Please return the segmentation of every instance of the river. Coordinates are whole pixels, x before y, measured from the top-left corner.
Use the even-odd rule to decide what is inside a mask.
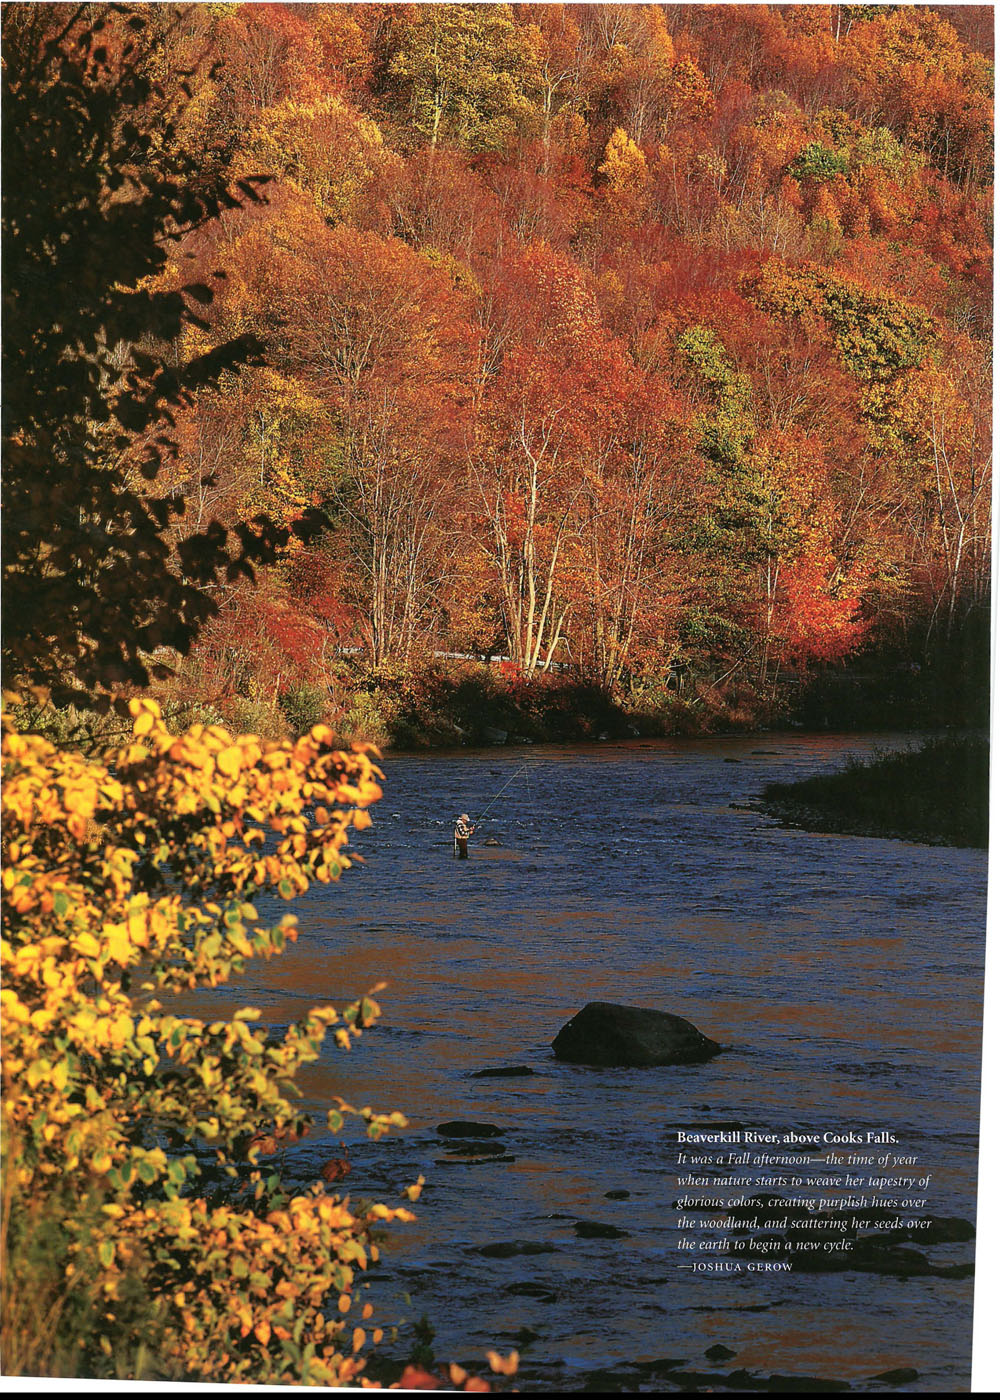
[[[366,860],[332,887],[315,886],[297,905],[302,932],[297,945],[210,1000],[260,1005],[267,1023],[280,1028],[316,1003],[342,1004],[384,979],[383,1020],[347,1055],[334,1049],[300,1078],[308,1104],[321,1113],[337,1092],[356,1105],[404,1109],[411,1126],[375,1144],[346,1129],[352,1196],[394,1202],[419,1173],[427,1178],[416,1224],[397,1226],[369,1288],[382,1323],[429,1318],[438,1359],[481,1364],[486,1347],[521,1350],[523,1385],[542,1390],[617,1389],[672,1388],[667,1360],[689,1371],[829,1378],[882,1390],[873,1377],[903,1367],[918,1372],[905,1389],[968,1389],[972,1279],[895,1277],[859,1273],[693,1276],[677,1249],[676,1130],[724,1126],[845,1132],[890,1129],[931,1173],[928,1212],[974,1220],[986,875],[985,852],[786,829],[739,807],[767,783],[839,767],[849,755],[904,745],[902,736],[770,735],[389,756],[384,797],[356,845]],[[642,1070],[585,1068],[556,1062],[549,1046],[559,1028],[591,999],[658,1008],[685,1016],[728,1049],[706,1065]],[[502,1149],[490,1158],[436,1134],[440,1122],[472,1119],[502,1128]],[[457,812],[477,813],[516,774],[471,842],[468,863],[452,859],[451,828]],[[293,1181],[313,1179],[332,1148],[324,1131],[289,1153],[285,1168]],[[937,1263],[970,1258],[971,1246],[944,1245],[928,1252]],[[521,1064],[534,1075],[477,1079],[477,1070]],[[614,1237],[580,1238],[579,1220],[622,1230]],[[716,1365],[704,1353],[720,1344],[734,1355]],[[413,1341],[407,1324],[396,1346],[402,1355]]]

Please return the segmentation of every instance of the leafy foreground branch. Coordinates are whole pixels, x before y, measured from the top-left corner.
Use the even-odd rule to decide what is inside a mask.
[[[337,1385],[357,1381],[365,1365],[367,1305],[351,1324],[359,1272],[379,1256],[375,1229],[414,1218],[409,1210],[377,1204],[360,1209],[316,1186],[293,1198],[259,1168],[253,1139],[294,1140],[309,1124],[290,1101],[298,1068],[317,1059],[328,1028],[345,1051],[380,1012],[370,995],[342,1011],[319,1006],[277,1039],[251,1025],[260,1013],[248,1008],[212,1025],[172,1013],[161,997],[222,983],[253,957],[269,958],[297,935],[293,917],[263,928],[251,900],[258,895],[294,896],[350,867],[349,831],[370,825],[366,808],[380,796],[374,750],[334,751],[332,732],[320,725],[296,742],[270,743],[197,725],[178,737],[169,733],[154,701],[133,699],[131,742],[98,764],[7,728],[3,739],[5,906],[2,952],[3,1116],[3,1368],[6,1374],[52,1374]],[[362,1109],[369,1135],[376,1138],[405,1118]],[[340,1100],[328,1117],[333,1132],[353,1110]],[[419,1180],[404,1193],[416,1200]]]

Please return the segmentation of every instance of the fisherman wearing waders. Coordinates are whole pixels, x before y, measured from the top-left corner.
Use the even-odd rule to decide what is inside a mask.
[[[454,852],[456,859],[468,859],[468,841],[475,829],[475,824],[471,823],[468,813],[459,815],[454,830]]]

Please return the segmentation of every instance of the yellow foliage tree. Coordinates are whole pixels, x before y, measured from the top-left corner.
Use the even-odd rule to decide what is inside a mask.
[[[5,869],[2,974],[4,1200],[3,1330],[6,1374],[142,1375],[228,1382],[344,1384],[362,1372],[365,1328],[347,1325],[357,1275],[378,1252],[371,1230],[385,1221],[413,1219],[407,1209],[375,1205],[359,1211],[320,1185],[292,1197],[258,1168],[255,1142],[293,1142],[309,1123],[289,1100],[298,1067],[317,1058],[328,1027],[344,1050],[380,1012],[370,994],[342,1012],[318,1006],[277,1040],[253,1026],[253,1008],[208,1025],[168,1008],[168,994],[219,985],[253,957],[271,957],[297,934],[292,917],[262,928],[252,898],[294,896],[350,867],[349,831],[370,825],[366,808],[380,796],[374,750],[334,751],[332,731],[319,725],[296,742],[271,743],[198,725],[178,736],[168,732],[155,701],[136,699],[130,741],[99,763],[6,727],[3,744]],[[362,1111],[371,1137],[406,1123],[401,1115]],[[328,1116],[332,1132],[353,1109],[341,1102]]]
[[[264,170],[309,193],[330,219],[346,219],[375,176],[385,169],[400,163],[399,158],[385,147],[378,125],[333,94],[306,101],[286,100],[264,111],[256,127],[249,132],[242,155],[235,168],[248,174]]]
[[[638,145],[619,126],[612,134],[606,146],[604,159],[597,172],[606,180],[605,191],[609,213],[612,217],[628,224],[636,222],[649,214],[650,175],[645,157]]]

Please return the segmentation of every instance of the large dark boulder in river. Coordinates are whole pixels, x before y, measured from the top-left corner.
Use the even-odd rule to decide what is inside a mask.
[[[701,1063],[722,1052],[722,1046],[704,1035],[688,1020],[670,1013],[603,1002],[590,1002],[561,1029],[551,1045],[557,1059],[582,1064],[605,1067],[638,1067]]]

